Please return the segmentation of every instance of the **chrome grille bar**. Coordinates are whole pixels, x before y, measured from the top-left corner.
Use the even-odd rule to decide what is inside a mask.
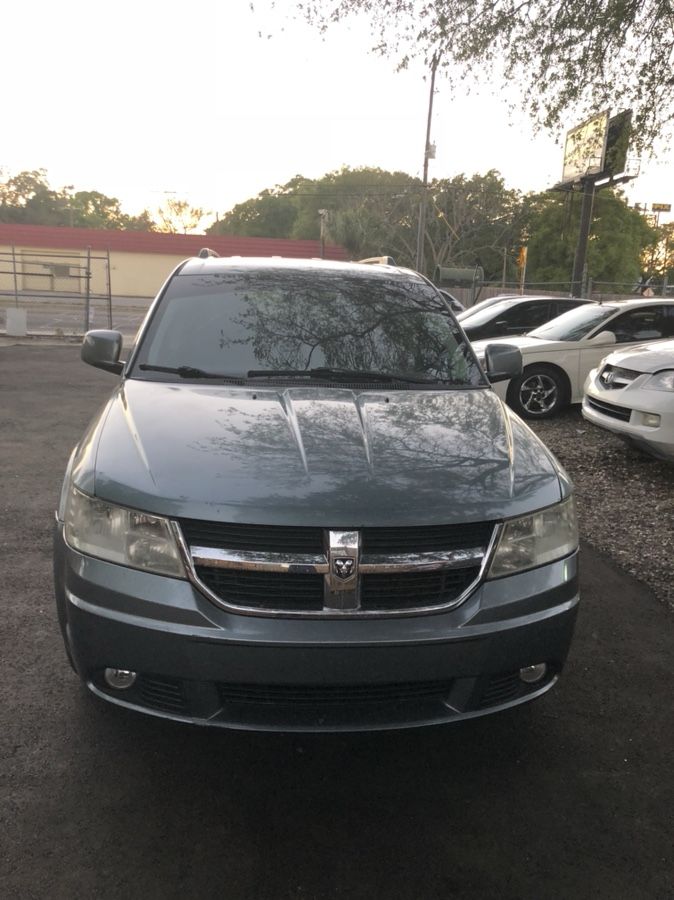
[[[195,565],[254,571],[299,574],[330,574],[330,569],[326,555],[288,554],[233,550],[194,546],[189,549]],[[439,551],[411,554],[362,554],[358,570],[360,574],[375,574],[412,572],[459,568],[481,564],[485,551],[480,546],[463,550]],[[339,582],[335,582],[335,589],[345,589]],[[339,556],[339,550],[334,555]]]
[[[219,549],[207,547],[194,546],[189,548],[194,565],[249,571],[258,571],[295,574],[316,574],[327,575],[329,571],[328,561],[325,555],[295,554]]]

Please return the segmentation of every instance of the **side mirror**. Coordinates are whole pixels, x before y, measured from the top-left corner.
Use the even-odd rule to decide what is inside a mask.
[[[607,330],[599,333],[590,339],[589,343],[603,345],[614,344],[617,342],[616,335],[612,332]]]
[[[119,374],[123,371],[124,362],[119,360],[122,348],[123,338],[119,332],[108,330],[95,330],[85,333],[81,350],[81,358],[85,363],[112,373]]]
[[[492,383],[508,380],[518,377],[522,373],[523,367],[522,355],[518,347],[505,344],[490,344],[485,347],[485,368],[488,379]]]

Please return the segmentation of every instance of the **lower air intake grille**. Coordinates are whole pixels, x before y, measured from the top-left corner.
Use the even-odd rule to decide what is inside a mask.
[[[483,693],[480,702],[480,707],[482,708],[501,704],[517,698],[523,691],[524,686],[519,677],[518,671],[513,673],[501,674],[491,676]]]
[[[218,684],[218,691],[221,702],[231,704],[276,704],[321,705],[367,703],[390,703],[443,698],[449,695],[452,685],[452,681],[430,681],[428,682],[414,682],[354,685],[272,685],[250,684]]]
[[[631,415],[631,410],[627,408],[595,399],[595,398],[587,396],[588,405],[596,411],[603,414],[622,421],[629,422]]]
[[[138,691],[143,704],[148,707],[175,713],[186,712],[188,703],[184,694],[183,682],[179,680],[160,676],[152,676],[144,675],[139,677]]]

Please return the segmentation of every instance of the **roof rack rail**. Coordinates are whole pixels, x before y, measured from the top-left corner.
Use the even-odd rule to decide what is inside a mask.
[[[395,266],[395,262],[393,258],[389,256],[380,256],[378,257],[374,257],[358,260],[358,263],[363,264],[377,264],[384,265]]]
[[[202,248],[198,254],[198,258],[205,259],[210,257],[214,257],[218,258],[219,254],[215,251],[209,248]]]

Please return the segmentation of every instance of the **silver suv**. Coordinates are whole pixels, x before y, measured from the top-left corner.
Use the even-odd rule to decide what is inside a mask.
[[[578,604],[576,519],[570,481],[547,449],[490,388],[490,381],[514,378],[522,368],[518,350],[487,351],[484,371],[444,299],[419,274],[391,266],[271,259],[208,259],[188,259],[173,272],[154,303],[128,357],[121,361],[121,334],[90,331],[81,350],[84,361],[119,375],[111,396],[73,451],[62,490],[55,537],[55,587],[60,622],[71,663],[92,692],[109,702],[177,720],[237,728],[326,731],[395,728],[448,722],[503,709],[540,696],[557,682],[569,648]]]

